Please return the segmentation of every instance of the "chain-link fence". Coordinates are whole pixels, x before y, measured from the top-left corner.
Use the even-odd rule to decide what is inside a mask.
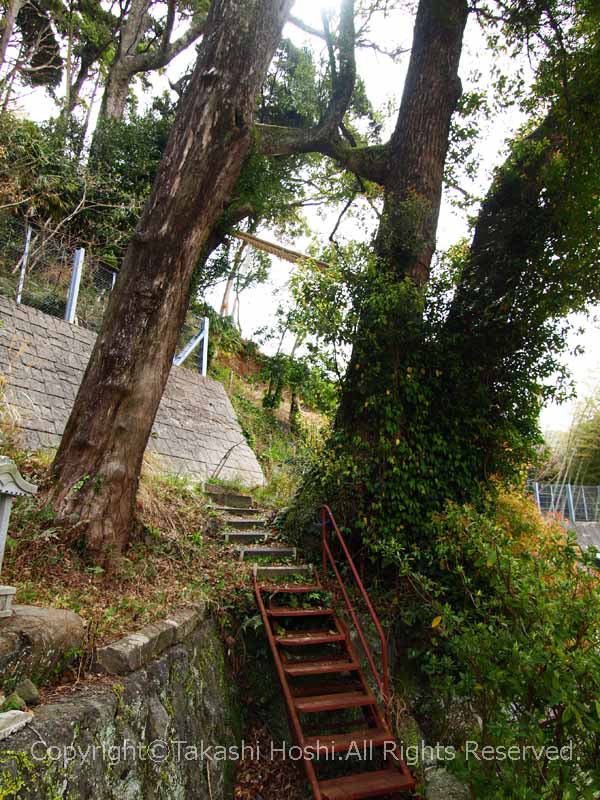
[[[61,238],[60,229],[25,226],[16,218],[4,217],[0,220],[0,292],[5,296],[54,316],[66,319],[70,295],[73,301],[74,317],[70,320],[85,327],[98,331],[106,306],[107,300],[116,278],[116,272],[87,254],[76,255],[82,249]],[[79,261],[79,280],[76,287],[73,283],[74,267]]]
[[[600,486],[589,486],[554,483],[544,483],[533,482],[528,485],[541,512],[545,514],[552,513],[558,513],[574,522],[595,522],[600,520]]]
[[[94,257],[92,253],[61,237],[59,228],[41,228],[25,225],[14,217],[0,216],[0,293],[18,302],[94,331],[98,331],[118,273]],[[189,312],[180,333],[177,355],[185,354],[184,358],[175,362],[206,375],[206,361],[208,324],[205,318]]]

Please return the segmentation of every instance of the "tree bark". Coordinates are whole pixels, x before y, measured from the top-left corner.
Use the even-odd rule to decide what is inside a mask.
[[[458,69],[468,11],[465,0],[420,0],[414,30],[413,45],[396,128],[387,146],[386,173],[384,180],[384,208],[375,244],[375,250],[380,270],[392,284],[397,286],[407,278],[419,289],[425,286],[429,277],[440,207],[444,167],[449,141],[450,122],[461,92]],[[361,316],[358,335],[344,383],[337,419],[337,428],[351,433],[363,428],[365,435],[377,436],[377,423],[373,420],[368,398],[386,391],[392,392],[396,376],[410,345],[410,336],[415,334],[415,328],[407,316],[391,313],[385,318],[372,320],[368,309]]]
[[[0,70],[4,64],[10,40],[18,14],[24,4],[24,0],[9,0],[7,10],[3,21],[2,32],[2,36],[0,40]]]
[[[247,246],[247,242],[242,242],[237,249],[234,258],[233,266],[227,277],[226,283],[219,313],[221,317],[225,317],[229,316],[229,309],[231,293],[233,288],[235,279],[241,264],[244,252]]]
[[[53,485],[50,498],[60,519],[76,521],[90,559],[107,567],[128,540],[144,451],[171,367],[177,339],[188,306],[191,275],[233,188],[250,147],[255,99],[278,42],[293,0],[213,0],[206,26],[207,33],[186,95],[178,113],[151,194],[128,249],[85,375],[52,467]]]
[[[450,122],[461,94],[461,86],[458,70],[468,10],[465,0],[421,0],[416,17],[412,50],[397,124],[391,139],[385,190],[384,210],[376,244],[377,254],[399,277],[410,276],[418,287],[428,282],[433,253],[441,199],[444,168],[449,142]]]
[[[123,119],[125,111],[130,84],[133,74],[124,66],[123,62],[119,60],[114,63],[109,70],[105,90],[102,98],[102,102],[99,116],[102,119],[108,119],[117,121]]]

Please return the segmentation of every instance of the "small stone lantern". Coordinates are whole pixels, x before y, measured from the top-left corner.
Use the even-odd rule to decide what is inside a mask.
[[[33,496],[37,491],[37,486],[29,483],[22,477],[13,461],[5,456],[0,456],[0,576],[7,536],[8,525],[12,506],[13,498],[21,496]],[[13,587],[0,585],[0,618],[12,616],[12,600],[17,590]]]

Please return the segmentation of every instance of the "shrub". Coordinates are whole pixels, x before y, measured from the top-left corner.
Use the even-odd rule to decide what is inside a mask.
[[[427,569],[411,570],[416,558],[404,558],[403,569],[419,600],[408,607],[408,621],[421,627],[420,644],[411,651],[427,675],[431,690],[447,717],[455,709],[467,709],[466,721],[455,735],[463,754],[450,765],[470,784],[475,797],[523,800],[597,798],[600,785],[600,605],[596,552],[582,553],[574,537],[556,520],[542,519],[530,499],[502,490],[481,509],[452,503],[436,520],[437,534],[429,552]],[[466,741],[493,747],[491,760],[463,757]],[[515,745],[515,760],[502,754]],[[550,747],[567,748],[560,759]],[[523,755],[523,746],[537,749]]]

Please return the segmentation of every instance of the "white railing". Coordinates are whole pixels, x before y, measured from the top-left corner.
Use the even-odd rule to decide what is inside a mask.
[[[182,365],[192,352],[202,343],[202,347],[199,356],[199,370],[202,376],[207,376],[208,352],[209,318],[204,316],[200,329],[197,334],[191,338],[181,351],[173,358],[173,363],[176,367]]]
[[[528,486],[534,497],[541,513],[559,513],[573,522],[595,522],[600,520],[600,486],[575,485],[567,483],[549,483],[531,482]]]

